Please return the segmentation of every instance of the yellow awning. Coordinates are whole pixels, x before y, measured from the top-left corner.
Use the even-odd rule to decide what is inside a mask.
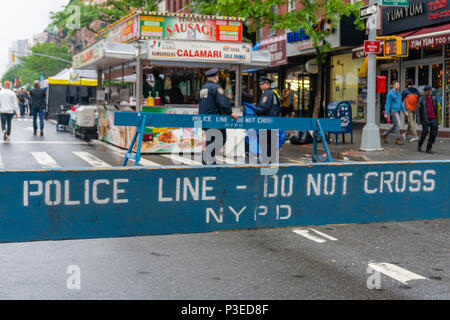
[[[48,84],[59,85],[70,85],[93,86],[97,86],[97,80],[86,80],[88,79],[82,80],[70,81],[67,79],[62,79],[48,78]]]
[[[358,73],[358,77],[362,78],[367,77],[368,67],[368,56],[366,56],[360,68]]]

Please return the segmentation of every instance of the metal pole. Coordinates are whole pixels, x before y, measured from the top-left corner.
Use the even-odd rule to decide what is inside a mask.
[[[379,127],[375,124],[376,96],[375,92],[376,86],[376,53],[368,53],[368,68],[367,91],[367,122],[363,129],[360,150],[367,151],[374,151],[383,150],[381,147]],[[373,15],[368,18],[369,41],[376,41],[376,22],[377,16]],[[370,0],[370,4],[376,4],[378,0]]]
[[[143,82],[142,84],[143,78],[142,72],[141,51],[141,43],[137,41],[136,48],[136,112],[140,112],[142,111],[143,89]]]
[[[236,75],[235,94],[235,108],[240,108],[242,105],[242,88],[241,90],[242,84],[242,74],[241,69],[242,69],[240,64],[236,65]]]

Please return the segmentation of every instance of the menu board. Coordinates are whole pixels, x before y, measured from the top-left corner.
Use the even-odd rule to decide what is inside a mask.
[[[145,133],[141,148],[141,153],[166,153],[201,152],[203,148],[203,131],[199,128],[160,128],[146,127]],[[99,120],[98,124],[99,134],[99,140],[105,141],[117,146],[124,148],[128,148],[136,131],[136,127],[114,126],[114,111],[106,110],[99,110]],[[177,108],[155,107],[144,107],[144,112],[175,114],[197,114],[198,108]],[[134,151],[137,150],[135,145]]]
[[[140,35],[142,38],[146,37],[163,39],[192,40],[224,41],[229,42],[242,42],[242,21],[228,20],[216,20],[188,17],[166,16],[162,16],[140,15]]]

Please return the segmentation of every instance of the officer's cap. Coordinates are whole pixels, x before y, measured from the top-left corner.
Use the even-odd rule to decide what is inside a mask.
[[[219,72],[220,71],[216,68],[212,68],[214,69],[208,69],[210,70],[206,71],[205,75],[208,77],[212,77],[217,75]]]
[[[261,76],[259,79],[259,84],[269,83],[270,85],[273,81],[273,80],[265,76]]]

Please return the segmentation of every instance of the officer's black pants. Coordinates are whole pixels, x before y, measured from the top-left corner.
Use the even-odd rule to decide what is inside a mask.
[[[203,150],[202,158],[202,162],[205,166],[206,164],[211,165],[215,165],[216,163],[215,159],[216,153],[216,149],[217,151],[222,150],[226,142],[227,137],[226,133],[226,129],[212,129],[210,130],[218,130],[217,134],[220,132],[222,135],[223,140],[220,146],[216,146],[211,150],[209,150],[208,146],[214,142],[215,142],[216,138],[214,134],[212,134],[209,138],[207,132],[209,129],[204,129],[204,130],[206,137],[206,147],[204,152]]]
[[[428,119],[428,123],[426,124],[422,123],[422,131],[421,136],[418,142],[418,146],[421,147],[425,140],[428,133],[429,132],[430,134],[428,140],[427,146],[427,150],[431,150],[432,146],[434,142],[438,132],[438,128],[437,119]]]

